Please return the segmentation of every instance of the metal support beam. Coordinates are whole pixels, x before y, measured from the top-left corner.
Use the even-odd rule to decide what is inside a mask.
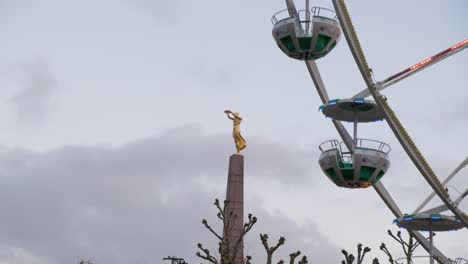
[[[429,251],[430,255],[430,264],[434,264],[434,255],[433,248],[434,250],[433,242],[433,238],[434,234],[432,230],[428,231],[430,232],[430,253]]]
[[[357,134],[358,118],[357,111],[355,110],[354,114],[354,118],[353,135],[353,141],[354,145],[353,143],[354,148],[353,149],[357,146],[358,139],[357,138]]]
[[[442,183],[443,187],[444,186],[461,170],[468,164],[468,156],[464,161],[459,164],[455,169]],[[436,194],[435,192],[432,192],[422,203],[414,212],[414,214],[419,213],[430,201]]]
[[[423,212],[421,213],[433,214],[440,213],[445,211],[449,209],[445,204],[438,206],[430,209]],[[468,194],[468,189],[466,189],[461,195],[460,197],[456,199],[453,203],[453,206],[458,207],[460,203]]]
[[[416,64],[398,73],[391,76],[384,80],[377,83],[379,87],[376,91],[379,92],[384,89],[396,83],[409,77],[414,74],[435,64],[463,50],[468,47],[468,39],[465,40],[456,44],[448,49],[445,50]],[[366,88],[351,98],[365,98],[371,95],[370,91]]]
[[[293,0],[286,0],[286,3],[288,10],[290,16],[297,16],[297,10],[296,8]]]
[[[311,17],[310,10],[310,0],[306,0],[306,22],[307,20],[306,27],[306,33],[307,31],[308,33],[311,26],[311,20],[310,15]]]

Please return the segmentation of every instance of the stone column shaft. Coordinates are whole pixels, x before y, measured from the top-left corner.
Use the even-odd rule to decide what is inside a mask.
[[[244,190],[243,186],[244,168],[244,156],[239,154],[235,154],[230,157],[229,164],[228,177],[226,195],[226,201],[230,202],[228,203],[228,216],[231,211],[236,218],[233,224],[232,229],[230,240],[230,243],[233,248],[241,235],[243,230],[244,220],[243,210],[244,204]],[[241,263],[244,257],[243,250],[243,241],[241,241],[236,254],[235,263]]]

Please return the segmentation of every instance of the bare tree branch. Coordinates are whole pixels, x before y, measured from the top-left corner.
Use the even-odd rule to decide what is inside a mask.
[[[293,253],[292,253],[288,256],[290,256],[290,264],[294,264],[295,260],[301,253],[302,252],[298,251]]]
[[[368,247],[365,247],[363,250],[363,246],[360,242],[357,246],[357,264],[362,264],[365,256],[367,253],[371,251],[372,250]],[[342,264],[352,264],[356,260],[353,254],[349,254],[346,250],[341,250],[342,254],[345,256],[345,260],[342,261]]]
[[[272,260],[272,257],[275,251],[282,245],[284,245],[285,241],[285,238],[281,236],[277,243],[274,247],[269,247],[268,242],[268,235],[266,234],[260,234],[260,238],[265,249],[267,253],[267,264],[271,264]]]
[[[250,231],[257,221],[257,218],[251,214],[248,214],[248,222],[244,224],[243,230],[241,234],[236,242],[234,249],[234,255],[233,253],[234,258],[237,252],[238,252],[239,248],[240,245],[243,240],[244,236]]]
[[[341,251],[344,256],[345,256],[345,260],[342,261],[342,264],[352,264],[354,262],[355,258],[352,254],[348,254],[348,252],[347,251],[343,249],[342,251]]]
[[[203,255],[202,253],[198,252],[197,251],[196,256],[208,261],[214,264],[219,264],[218,260],[211,255],[209,250],[204,248],[202,244],[200,243],[197,244],[198,248],[205,254]]]
[[[365,256],[366,254],[367,253],[371,251],[372,250],[368,247],[365,247],[363,251],[362,246],[362,245],[360,242],[358,245],[358,255],[357,264],[362,264]]]
[[[199,242],[198,247],[201,250],[195,255],[214,264],[241,264],[239,263],[235,263],[237,253],[245,235],[249,232],[257,221],[257,218],[251,214],[248,215],[249,221],[244,224],[241,235],[236,241],[232,241],[233,226],[236,221],[241,221],[244,219],[238,219],[238,216],[234,214],[232,210],[229,209],[229,201],[224,201],[224,205],[222,208],[219,201],[216,198],[214,204],[217,209],[217,216],[223,223],[223,234],[222,236],[209,225],[206,219],[202,219],[202,224],[219,240],[218,247],[219,259],[213,256],[208,249],[204,248]],[[241,263],[250,264],[251,262],[251,257],[247,255],[246,259],[241,261]]]
[[[202,222],[203,225],[215,236],[221,241],[223,240],[221,236],[219,234],[218,235],[216,231],[214,231],[208,223],[206,219],[203,219]]]
[[[384,243],[382,243],[380,247],[380,250],[384,252],[389,258],[389,263],[391,264],[395,264],[395,262],[392,255],[391,254]]]
[[[219,200],[217,199],[215,199],[215,203],[214,204],[218,210],[218,211],[217,215],[220,220],[225,220],[223,219],[224,215],[224,209],[221,208],[219,202]]]
[[[414,240],[414,236],[409,232],[408,233],[409,237],[408,242],[405,241],[402,236],[401,231],[398,231],[396,236],[389,230],[386,232],[396,241],[400,244],[406,257],[407,263],[407,264],[411,264],[412,262],[412,257],[416,248],[420,246],[420,243]],[[383,247],[382,245],[380,248],[390,258],[389,261],[394,261],[389,263],[396,263],[393,259],[390,254],[390,253],[386,247],[382,242]]]
[[[308,260],[306,256],[301,257],[303,258],[297,263],[300,264],[308,264]]]

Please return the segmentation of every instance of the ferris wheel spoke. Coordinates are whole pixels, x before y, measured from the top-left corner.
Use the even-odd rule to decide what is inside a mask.
[[[293,0],[286,0],[286,3],[290,16],[297,16],[297,10],[296,8]]]
[[[468,38],[458,43],[443,51],[415,64],[408,68],[389,77],[384,80],[377,83],[379,86],[376,91],[379,92],[384,89],[400,81],[409,77],[414,74],[435,64],[463,50],[468,47]],[[370,91],[366,88],[352,97],[353,98],[365,98],[371,95]]]
[[[401,217],[403,214],[396,203],[391,196],[381,181],[379,181],[373,185],[374,188],[378,194],[380,196],[387,206],[392,212],[396,217]]]
[[[442,183],[443,187],[444,186],[460,171],[468,164],[468,156],[464,161],[459,164],[455,169]],[[436,194],[435,192],[432,192],[422,203],[415,211],[414,213],[419,213],[432,199]]]
[[[423,212],[421,213],[430,214],[435,214],[443,212],[450,209],[444,204],[430,209]],[[460,196],[459,198],[458,198],[453,202],[454,206],[458,206],[463,199],[468,195],[468,189],[466,189]]]

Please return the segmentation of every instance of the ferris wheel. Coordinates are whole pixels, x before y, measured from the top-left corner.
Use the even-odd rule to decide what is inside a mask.
[[[286,0],[287,8],[273,15],[272,20],[273,27],[272,35],[281,51],[291,58],[304,61],[323,104],[319,109],[324,115],[330,118],[341,138],[341,141],[335,139],[324,142],[318,147],[321,152],[319,164],[325,175],[339,187],[358,189],[372,186],[396,218],[393,223],[408,230],[429,254],[430,263],[468,263],[468,261],[460,258],[455,261],[448,258],[433,245],[433,231],[447,231],[468,228],[468,216],[457,206],[468,194],[468,188],[458,197],[451,197],[445,189],[450,180],[468,164],[468,157],[442,182],[436,175],[397,117],[381,91],[398,82],[463,50],[468,47],[468,38],[441,52],[381,81],[374,82],[372,70],[368,65],[346,6],[343,0],[331,0],[335,10],[319,7],[310,7],[310,0],[305,0],[305,9],[297,10],[293,0]],[[434,192],[428,197],[411,214],[403,213],[380,180],[390,168],[389,154],[391,147],[386,143],[373,139],[357,138],[358,123],[374,122],[384,119],[413,163]],[[356,63],[367,87],[357,94],[348,98],[330,100],[315,60],[322,58],[332,51],[339,41],[343,33]],[[443,204],[430,209],[422,210],[436,195]],[[352,137],[343,124],[343,121],[354,123]],[[418,231],[429,231],[430,235],[429,240]],[[447,210],[451,215],[441,214]]]

